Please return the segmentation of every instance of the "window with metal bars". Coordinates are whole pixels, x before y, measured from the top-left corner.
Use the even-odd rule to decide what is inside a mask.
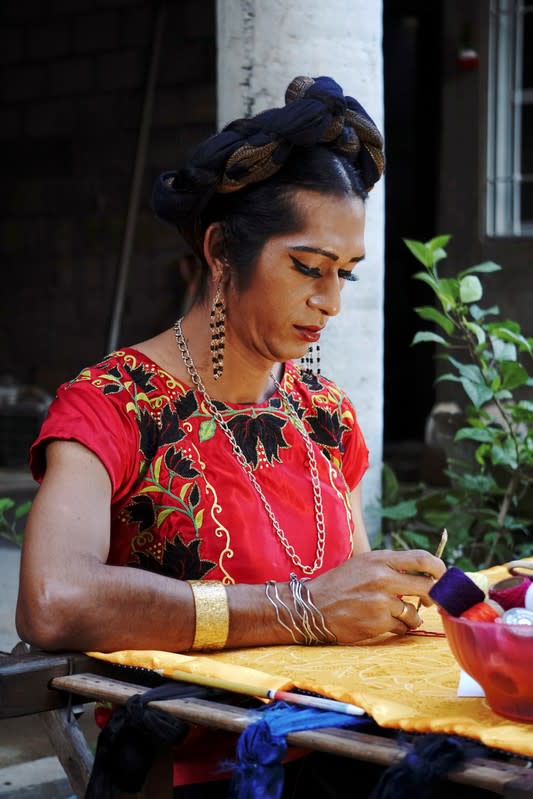
[[[533,236],[533,3],[522,0],[491,0],[490,24],[488,104],[487,191],[486,222],[487,234],[494,236]]]

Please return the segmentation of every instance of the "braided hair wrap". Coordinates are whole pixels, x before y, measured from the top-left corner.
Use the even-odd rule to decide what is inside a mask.
[[[365,188],[369,191],[381,176],[384,169],[383,139],[375,124],[358,101],[343,94],[342,88],[330,77],[295,77],[287,88],[284,107],[269,109],[249,119],[236,120],[198,146],[192,155],[187,166],[177,172],[165,172],[157,179],[152,196],[152,207],[160,218],[178,227],[187,239],[195,238],[193,231],[198,225],[202,213],[214,195],[234,192],[254,183],[266,180],[280,170],[294,148],[324,145],[350,162],[359,172]]]

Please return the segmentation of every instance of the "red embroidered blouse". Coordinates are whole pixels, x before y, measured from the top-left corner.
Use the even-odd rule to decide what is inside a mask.
[[[217,425],[196,390],[180,382],[135,349],[125,349],[109,356],[102,362],[81,372],[74,380],[61,386],[31,452],[31,468],[36,479],[41,479],[45,471],[44,444],[53,439],[74,439],[94,452],[106,467],[112,484],[111,545],[108,563],[135,566],[181,579],[218,579],[227,582],[259,583],[268,579],[287,580],[291,571],[303,577],[279,541],[257,493],[232,453],[229,441]],[[351,403],[342,391],[324,377],[310,377],[288,362],[281,383],[312,438],[321,483],[326,531],[324,563],[316,575],[346,560],[351,555],[353,527],[348,494],[358,483],[368,465],[368,453]],[[312,488],[304,439],[288,416],[277,390],[267,401],[254,405],[217,404],[252,468],[286,536],[305,565],[314,564],[317,539]]]

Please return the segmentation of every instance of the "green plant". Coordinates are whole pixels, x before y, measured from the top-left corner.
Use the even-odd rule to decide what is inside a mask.
[[[415,336],[412,343],[435,342],[440,346],[439,355],[452,367],[437,379],[459,383],[466,395],[465,424],[456,432],[455,441],[472,441],[473,457],[471,461],[448,458],[446,471],[451,485],[443,490],[433,490],[422,484],[404,492],[389,467],[384,468],[382,507],[375,510],[383,518],[383,536],[395,548],[418,546],[431,548],[445,525],[449,533],[447,560],[464,568],[479,568],[532,553],[531,535],[533,524],[533,403],[531,395],[533,379],[530,375],[533,339],[524,336],[517,322],[501,319],[498,306],[483,308],[478,304],[484,295],[480,276],[502,269],[494,262],[485,262],[460,272],[455,277],[440,277],[437,265],[446,255],[445,248],[451,236],[439,236],[427,242],[405,240],[406,245],[425,269],[413,275],[432,289],[438,305],[414,308],[421,319],[433,323],[438,329],[420,331]]]
[[[17,529],[19,521],[27,515],[31,506],[31,500],[17,505],[14,500],[7,498],[0,498],[0,538],[3,538],[19,546],[22,545],[23,532]]]

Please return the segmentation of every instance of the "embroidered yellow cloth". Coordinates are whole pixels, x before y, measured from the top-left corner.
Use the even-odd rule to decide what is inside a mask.
[[[178,670],[231,680],[263,688],[285,689],[296,687],[361,706],[380,726],[415,732],[435,732],[460,735],[481,741],[485,745],[533,757],[533,725],[512,722],[494,713],[483,698],[456,697],[460,669],[451,652],[446,638],[412,635],[403,636],[387,635],[356,646],[314,647],[288,646],[230,650],[214,654],[193,656],[154,651],[128,650],[105,654],[90,651],[91,656],[118,664],[156,669],[167,676]],[[424,619],[423,630],[442,632],[442,626],[437,609],[433,606],[421,610]],[[505,567],[499,566],[485,571],[491,584],[509,575]]]

